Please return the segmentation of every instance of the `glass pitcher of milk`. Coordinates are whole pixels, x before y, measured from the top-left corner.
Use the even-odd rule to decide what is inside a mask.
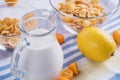
[[[21,40],[15,49],[12,57],[11,66],[11,71],[14,76],[19,78],[23,80],[54,80],[58,77],[61,70],[62,70],[63,62],[63,53],[61,48],[56,39],[55,32],[55,30],[57,26],[57,18],[55,14],[51,11],[45,10],[36,10],[32,12],[30,12],[28,13],[21,18],[19,23],[21,31]]]

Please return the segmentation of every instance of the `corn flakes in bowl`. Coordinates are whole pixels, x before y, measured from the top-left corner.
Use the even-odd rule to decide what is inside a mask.
[[[118,9],[120,4],[120,1],[118,0],[108,0],[110,1],[106,0],[49,0],[50,3],[53,9],[59,17],[59,18],[61,22],[68,31],[74,34],[76,34],[82,30],[83,28],[90,27],[94,27],[92,26],[99,27],[103,27],[104,24],[107,23],[108,19],[109,21],[110,19],[115,13]]]
[[[9,18],[7,17],[2,20],[0,20],[0,44],[4,45],[5,46],[10,48],[14,48],[16,46],[20,39],[20,35],[21,33],[19,29],[18,23],[18,19],[14,18]]]
[[[19,28],[19,24],[17,23],[19,23],[19,19],[25,14],[31,11],[35,10],[35,8],[25,2],[21,0],[12,0],[14,1],[18,1],[14,4],[13,5],[11,1],[10,4],[8,4],[10,0],[0,0],[0,50],[5,49],[5,50],[10,49],[14,49],[20,40],[20,38],[21,32]],[[29,15],[26,17],[30,17],[33,15]]]

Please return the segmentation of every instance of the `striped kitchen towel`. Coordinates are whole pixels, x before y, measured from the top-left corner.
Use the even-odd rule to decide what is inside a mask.
[[[120,56],[119,52],[120,54],[119,46],[116,52],[114,57],[110,58],[110,59],[103,63],[96,63],[89,60],[81,54],[81,53],[78,49],[76,43],[76,35],[72,35],[72,34],[67,32],[65,35],[64,33],[65,37],[65,43],[60,46],[62,47],[64,54],[64,63],[63,68],[65,68],[70,64],[73,62],[77,62],[79,66],[79,68],[80,74],[73,79],[76,80],[120,80]],[[0,53],[0,80],[20,80],[15,78],[14,78],[11,73],[10,70],[10,57],[6,57],[4,56],[6,56],[6,54]],[[101,28],[105,30],[110,34],[112,34],[113,31],[117,29],[119,29],[120,31],[120,17],[119,13],[120,11],[118,11],[118,13],[103,27]],[[3,58],[1,57],[5,57]]]

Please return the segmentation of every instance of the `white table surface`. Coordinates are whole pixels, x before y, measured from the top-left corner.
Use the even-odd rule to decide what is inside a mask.
[[[88,60],[86,59],[88,58],[83,58],[78,61],[77,61],[80,66],[80,68],[78,68],[82,71],[81,72],[77,79],[74,80],[120,80],[119,76],[117,77],[116,78],[116,74],[120,75],[120,66],[119,68],[120,62],[120,55],[118,54],[114,54],[118,57],[114,57],[110,59],[106,62],[102,64],[98,64],[91,62]],[[26,2],[35,7],[39,9],[42,8],[51,9],[49,4],[48,0],[23,0]],[[117,20],[112,22],[105,26],[103,29],[107,29],[105,28],[110,27],[113,25],[116,27],[114,29],[113,27],[110,31],[109,29],[109,33],[111,33],[114,31],[112,30],[119,29],[120,29],[120,28],[117,24],[116,26],[114,25],[119,23],[120,25],[120,19]],[[3,60],[3,64],[4,64],[8,63],[4,61],[8,61],[6,60],[9,59],[12,53],[8,53],[10,52],[6,53],[6,54],[0,51],[0,59],[1,63]],[[71,34],[69,33],[64,29],[62,27],[58,27],[62,30],[60,31],[59,29],[60,34],[62,31],[62,33],[67,34]],[[80,54],[81,53],[76,53],[78,54],[74,54],[74,55],[69,57],[69,58],[66,58],[66,64],[67,62],[67,61],[71,60],[71,57],[72,58]],[[75,40],[70,40],[72,41],[69,41],[65,44],[68,45],[66,44],[71,44],[71,42],[75,42]],[[66,50],[66,52],[69,51],[71,51],[71,49],[67,49],[69,50]],[[76,49],[76,46],[73,46],[75,47],[71,47],[74,48]],[[120,52],[119,50],[118,53]],[[9,80],[11,79],[6,79]],[[119,49],[120,51],[120,48]]]

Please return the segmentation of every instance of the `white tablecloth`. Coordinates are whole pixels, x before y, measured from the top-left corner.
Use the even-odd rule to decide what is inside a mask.
[[[80,51],[78,49],[76,43],[76,35],[73,35],[65,30],[64,31],[61,24],[59,27],[58,33],[59,32],[63,34],[64,34],[65,38],[65,43],[62,45],[61,46],[64,52],[64,63],[63,68],[65,68],[71,63],[76,61],[78,63],[80,72],[79,76],[76,76],[74,80],[120,80],[120,52],[119,48],[116,52],[115,56],[106,61],[107,62],[102,63],[98,63],[92,62],[82,55]],[[20,80],[15,78],[14,78],[10,72],[10,68],[9,70],[10,64],[10,60],[12,52],[8,53],[5,53],[0,51],[0,80]],[[119,16],[120,10],[112,19],[110,22],[103,27],[101,28],[105,30],[110,34],[112,34],[113,31],[117,29],[119,29],[120,31],[120,14]],[[34,6],[34,7],[41,8],[46,6],[44,5],[48,5],[46,7],[50,9],[49,5],[47,0],[40,0],[42,1],[34,0],[25,0],[30,4]]]

